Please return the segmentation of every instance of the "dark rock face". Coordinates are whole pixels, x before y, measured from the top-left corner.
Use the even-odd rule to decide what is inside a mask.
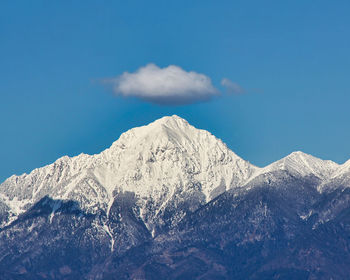
[[[86,273],[93,264],[109,251],[109,239],[105,236],[99,236],[92,224],[96,217],[83,213],[79,208],[77,203],[73,201],[58,201],[45,197],[10,225],[2,229],[0,233],[0,253],[1,257],[0,272],[0,279],[60,279],[69,274],[71,278],[75,277],[79,278],[82,272]],[[55,216],[51,218],[52,209],[56,209]]]
[[[75,201],[54,200],[46,196],[9,225],[0,230],[0,279],[347,279],[350,274],[350,189],[339,186],[326,193],[317,192],[318,179],[314,177],[297,178],[285,172],[277,172],[269,175],[276,179],[257,178],[244,188],[231,189],[193,212],[187,211],[182,219],[174,226],[159,225],[158,233],[152,236],[141,218],[137,204],[138,198],[131,192],[117,193],[108,214],[101,210],[93,214],[84,213]],[[2,211],[0,218],[7,219],[6,211]],[[177,215],[169,210],[167,215]]]

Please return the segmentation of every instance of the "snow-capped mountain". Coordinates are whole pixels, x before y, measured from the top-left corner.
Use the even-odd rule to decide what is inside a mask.
[[[176,198],[179,203],[188,196],[193,200],[192,208],[202,205],[228,189],[242,185],[258,168],[243,160],[227,148],[225,144],[207,131],[196,129],[178,116],[173,116],[160,119],[146,126],[134,128],[121,135],[119,139],[108,149],[99,154],[91,156],[84,154],[71,158],[66,156],[59,159],[54,163],[20,176],[13,176],[0,185],[1,200],[10,208],[13,219],[44,197],[49,196],[54,199],[71,200],[78,201],[81,208],[91,213],[102,209],[108,213],[114,198],[114,193],[127,191],[135,193],[139,198],[141,217],[148,220],[146,224],[152,227],[152,219],[159,218],[157,214],[167,207],[170,200]],[[150,214],[145,210],[152,198],[154,211]]]
[[[279,170],[285,170],[297,176],[305,176],[312,175],[316,176],[321,179],[327,180],[327,179],[331,178],[335,171],[339,169],[339,165],[333,161],[327,160],[322,160],[318,158],[312,156],[299,151],[294,152],[278,161],[271,164],[263,169],[263,173]]]
[[[185,277],[191,272],[180,264],[191,256],[189,263],[204,262],[205,269],[196,276],[209,279],[220,277],[226,278],[237,277],[242,279],[266,276],[263,271],[280,271],[286,268],[290,277],[293,268],[302,279],[306,275],[319,276],[314,263],[297,264],[301,258],[294,256],[288,244],[301,241],[303,234],[311,238],[323,236],[325,225],[329,225],[342,239],[350,229],[345,226],[350,202],[350,161],[340,165],[328,160],[322,160],[301,152],[295,152],[263,168],[257,167],[242,159],[233,152],[220,140],[205,130],[197,129],[178,116],[162,118],[146,126],[134,128],[126,132],[106,150],[96,155],[82,154],[72,158],[66,156],[49,165],[34,170],[29,174],[10,177],[0,185],[0,256],[0,278],[13,279],[19,275],[24,279],[74,279],[78,274],[87,279],[113,279],[114,273],[119,273],[119,278],[152,279],[153,275],[172,273],[170,278]],[[276,265],[272,259],[275,246],[278,242],[282,243],[293,265]],[[215,250],[241,263],[244,259],[260,269],[249,272],[248,268],[238,271],[236,265],[223,259]],[[335,279],[322,254],[334,254],[321,246],[311,243],[316,254],[321,254],[325,273]],[[55,254],[63,251],[56,263],[48,263],[40,258],[40,254]],[[343,262],[347,263],[350,256],[342,246]],[[257,253],[262,255],[260,262],[250,260]],[[312,250],[303,243],[301,250]],[[246,255],[245,250],[249,248],[254,254]],[[303,257],[310,263],[313,255]],[[242,254],[242,261],[235,256],[237,252]],[[207,246],[217,249],[208,251]],[[152,271],[147,275],[146,267]],[[72,249],[66,249],[68,243]],[[350,245],[349,239],[344,244]]]

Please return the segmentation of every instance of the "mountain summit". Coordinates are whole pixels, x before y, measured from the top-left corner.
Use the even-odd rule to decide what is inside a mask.
[[[107,150],[95,155],[81,154],[72,158],[65,156],[51,164],[34,170],[29,174],[11,177],[0,185],[0,257],[0,279],[14,279],[21,274],[21,279],[74,279],[78,278],[91,279],[121,279],[152,279],[157,275],[171,279],[187,278],[258,279],[288,278],[305,279],[343,279],[335,277],[341,268],[346,276],[350,268],[349,239],[349,229],[346,225],[350,218],[350,163],[339,165],[331,161],[322,160],[301,152],[295,152],[263,168],[256,167],[235,154],[220,140],[208,132],[192,126],[185,120],[175,115],[159,119],[148,125],[131,129],[123,134]],[[50,263],[50,256],[55,256],[55,261]],[[340,255],[342,259],[328,258]]]
[[[9,209],[9,218],[4,220],[3,224],[13,221],[20,214],[44,197],[49,196],[54,199],[70,199],[78,201],[83,210],[92,211],[102,208],[106,211],[113,200],[113,193],[120,191],[129,191],[140,197],[144,198],[145,204],[151,197],[159,210],[164,208],[172,196],[179,193],[196,196],[198,206],[209,201],[227,190],[237,187],[241,187],[260,175],[282,170],[301,177],[312,175],[322,179],[325,183],[335,175],[339,177],[348,170],[347,163],[340,165],[328,160],[322,160],[301,152],[294,152],[286,157],[263,168],[259,168],[242,159],[233,152],[220,140],[207,131],[195,128],[185,120],[174,115],[161,118],[147,125],[131,129],[124,133],[107,149],[99,154],[93,155],[82,154],[72,158],[64,156],[52,164],[34,170],[29,174],[24,174],[20,176],[12,176],[0,185],[0,201]]]
[[[207,131],[196,129],[185,120],[175,115],[170,117],[164,117],[146,126],[134,128],[122,134],[118,140],[114,142],[110,148],[97,155],[90,155],[82,154],[72,158],[66,156],[59,159],[53,164],[34,170],[29,175],[13,176],[0,185],[2,200],[10,210],[10,221],[44,197],[49,196],[54,199],[71,199],[79,202],[81,208],[89,212],[93,212],[102,209],[107,211],[113,200],[113,192],[126,191],[134,193],[143,200],[142,212],[146,213],[147,203],[151,198],[158,213],[154,218],[158,218],[162,210],[168,207],[168,202],[177,196],[181,200],[191,197],[195,200],[190,208],[194,208],[207,202],[228,189],[242,185],[258,169],[229,150],[225,144]]]
[[[294,174],[301,176],[313,175],[323,179],[329,178],[333,175],[335,171],[339,169],[339,165],[333,161],[327,160],[323,160],[302,152],[298,151],[294,152],[282,159],[277,161],[266,167],[264,171],[281,170],[286,170]]]

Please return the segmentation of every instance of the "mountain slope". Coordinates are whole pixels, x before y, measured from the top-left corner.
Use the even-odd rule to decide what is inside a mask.
[[[338,168],[339,170],[339,165],[332,161],[328,160],[322,160],[299,151],[298,152],[294,152],[282,159],[275,162],[268,166],[264,168],[264,173],[271,171],[278,170],[285,170],[298,176],[303,176],[313,175],[318,177],[322,179],[326,179],[331,177]]]
[[[13,176],[0,185],[1,200],[10,208],[11,221],[42,198],[49,195],[53,199],[67,199],[77,201],[82,209],[90,213],[94,213],[99,209],[103,209],[107,214],[114,199],[114,192],[132,192],[140,198],[139,203],[141,216],[150,230],[154,230],[154,219],[160,220],[167,208],[180,206],[183,211],[184,201],[192,200],[187,207],[193,210],[230,188],[240,186],[258,169],[240,158],[227,148],[225,144],[206,131],[197,129],[190,125],[184,120],[176,116],[161,118],[147,126],[132,129],[125,133],[108,149],[99,154],[90,156],[83,154],[73,158],[65,157],[58,159],[55,163],[35,170],[28,175]],[[179,213],[178,220],[185,213]]]
[[[196,129],[178,116],[163,117],[146,126],[134,128],[126,132],[106,150],[96,155],[82,154],[73,158],[63,157],[52,164],[34,170],[29,174],[11,177],[0,185],[0,279],[116,279],[153,279],[160,276],[169,279],[197,278],[202,279],[294,279],[343,279],[350,271],[350,229],[348,225],[350,209],[350,162],[340,165],[299,152],[295,152],[282,159],[263,168],[257,167],[242,159],[227,148],[225,144],[207,131]]]

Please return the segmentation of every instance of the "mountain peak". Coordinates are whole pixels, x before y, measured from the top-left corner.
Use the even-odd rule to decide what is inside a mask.
[[[207,131],[198,129],[191,125],[184,119],[176,115],[163,117],[143,126],[132,128],[121,135],[119,139],[112,144],[111,148],[120,147],[136,147],[141,145],[145,148],[146,147],[166,146],[168,144],[174,144],[177,146],[182,147],[186,146],[188,148],[197,144],[200,139],[203,141],[218,142],[222,142]]]
[[[153,122],[155,124],[159,124],[170,125],[170,126],[174,125],[183,124],[184,125],[189,124],[186,120],[182,118],[177,115],[173,114],[175,115],[169,116],[165,116],[158,119]]]
[[[273,163],[266,167],[269,171],[280,170],[286,170],[294,174],[297,174],[303,176],[314,175],[320,178],[326,178],[332,175],[336,170],[339,166],[338,164],[330,160],[323,160],[303,152],[299,151],[295,151],[283,158]]]
[[[205,130],[195,128],[179,116],[174,115],[161,118],[147,125],[133,128],[122,134],[118,140],[114,142],[110,148],[97,155],[88,155],[82,154],[72,158],[64,157],[51,164],[19,177],[15,176],[0,185],[0,191],[6,199],[7,203],[16,215],[25,210],[25,205],[32,205],[46,195],[56,199],[73,199],[81,202],[80,208],[92,210],[98,204],[105,208],[113,199],[115,191],[130,192],[147,200],[150,196],[157,204],[157,208],[164,210],[167,205],[167,201],[175,197],[180,200],[190,196],[201,204],[206,202],[222,193],[228,189],[242,185],[255,172],[256,167],[242,159],[230,150],[224,143],[209,132]],[[21,204],[16,203],[17,199],[24,202]]]
[[[165,132],[171,130],[171,131],[179,133],[180,131],[185,133],[186,134],[190,132],[191,131],[198,130],[198,129],[189,124],[186,120],[176,115],[171,115],[173,116],[165,116],[147,125],[142,127],[144,131],[144,132],[148,132],[153,133],[157,131],[161,131]]]
[[[307,176],[312,175],[325,179],[335,176],[338,170],[340,175],[350,170],[350,161],[344,164],[340,170],[339,165],[331,161],[319,159],[300,151],[294,152],[282,159],[263,168],[259,168],[242,159],[233,152],[219,139],[206,130],[197,129],[178,115],[163,117],[147,125],[133,128],[122,134],[118,140],[113,143],[111,147],[99,154],[93,155],[82,154],[73,158],[63,157],[51,164],[34,170],[29,174],[24,174],[20,176],[13,176],[0,185],[0,199],[17,215],[46,195],[56,199],[74,199],[82,202],[80,206],[85,209],[94,209],[95,205],[102,205],[106,208],[113,199],[114,193],[119,191],[132,192],[137,196],[146,200],[150,198],[157,203],[157,207],[164,210],[167,206],[167,201],[175,197],[179,200],[194,196],[199,204],[205,203],[229,189],[242,186],[260,174],[269,173],[280,170],[285,170],[298,176]]]

